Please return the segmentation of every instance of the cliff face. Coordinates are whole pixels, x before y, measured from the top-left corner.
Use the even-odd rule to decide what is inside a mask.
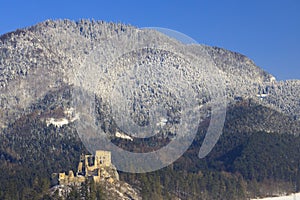
[[[54,199],[59,198],[68,199],[73,198],[92,199],[99,198],[103,199],[126,200],[138,200],[142,199],[140,195],[140,191],[129,184],[123,181],[119,181],[119,175],[116,168],[112,165],[105,167],[101,167],[101,176],[90,176],[88,179],[88,175],[84,180],[84,176],[76,175],[75,177],[71,170],[68,175],[62,180],[59,180],[59,184],[55,184],[50,190],[50,197]],[[94,178],[94,182],[90,181]],[[69,180],[67,182],[64,180]]]

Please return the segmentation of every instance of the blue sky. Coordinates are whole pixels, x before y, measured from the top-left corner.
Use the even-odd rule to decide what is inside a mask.
[[[230,50],[239,52],[253,59],[256,64],[274,75],[278,79],[282,80],[287,79],[300,79],[300,1],[296,0],[250,0],[246,1],[240,0],[180,0],[165,0],[137,1],[133,0],[80,1],[70,0],[34,1],[30,0],[26,1],[5,0],[0,0],[0,35],[16,29],[32,25],[44,20],[49,19],[67,18],[74,20],[86,18],[116,22],[120,22],[133,25],[140,27],[162,27],[172,29],[184,33],[202,44],[222,47]]]

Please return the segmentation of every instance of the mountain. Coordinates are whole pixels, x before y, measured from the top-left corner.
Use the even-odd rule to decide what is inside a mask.
[[[146,152],[156,150],[179,137],[189,137],[188,130],[197,130],[196,136],[187,150],[177,161],[155,172],[138,174],[120,173],[121,179],[140,189],[144,199],[240,199],[300,191],[299,181],[300,127],[299,114],[300,80],[276,81],[275,77],[262,69],[244,55],[216,47],[201,45],[185,45],[154,30],[140,29],[128,25],[86,20],[75,22],[68,20],[49,20],[33,26],[2,35],[0,39],[0,169],[1,176],[0,199],[31,199],[36,194],[47,193],[51,173],[75,169],[81,153],[87,153],[94,147],[85,144],[85,138],[91,139],[87,132],[81,131],[80,127],[88,127],[93,122],[93,127],[100,127],[113,143],[125,149],[137,152]],[[206,133],[215,116],[222,118],[222,108],[227,113],[222,134],[209,155],[202,159],[197,158],[199,149],[205,139]],[[192,117],[200,121],[195,128],[187,121],[188,126],[181,132],[177,128],[184,116],[184,112],[188,107],[200,111]],[[154,122],[157,124],[156,136],[139,139],[142,129],[134,128],[134,123],[144,127]],[[120,124],[126,118],[131,118],[133,122]],[[90,119],[88,114],[93,114],[96,120]],[[165,107],[164,112],[157,105]]]

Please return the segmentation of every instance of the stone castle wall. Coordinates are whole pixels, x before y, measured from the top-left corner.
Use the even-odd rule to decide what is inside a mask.
[[[109,177],[105,171],[104,168],[106,168],[112,166],[111,159],[111,153],[112,152],[108,151],[97,150],[95,154],[95,156],[91,155],[83,155],[80,157],[80,161],[78,165],[77,173],[74,176],[74,173],[71,169],[68,174],[64,173],[60,173],[56,174],[57,176],[58,181],[59,185],[65,185],[81,183],[85,181],[87,179],[92,179],[96,182],[100,182],[101,178],[105,178]]]

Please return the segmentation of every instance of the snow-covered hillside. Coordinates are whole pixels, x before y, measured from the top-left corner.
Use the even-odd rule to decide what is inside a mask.
[[[297,194],[292,194],[287,196],[273,197],[264,198],[260,199],[251,199],[254,200],[300,200],[300,193],[295,193]]]

